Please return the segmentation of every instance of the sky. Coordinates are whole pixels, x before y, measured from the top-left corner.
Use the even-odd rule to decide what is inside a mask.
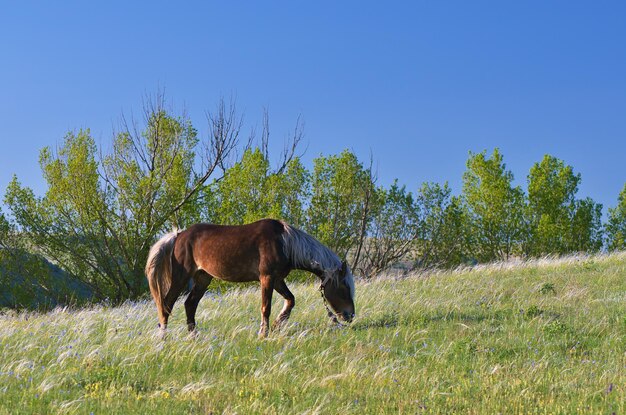
[[[276,156],[299,115],[305,121],[304,162],[310,167],[315,157],[351,149],[365,164],[372,153],[380,184],[388,185],[396,178],[414,192],[423,181],[449,182],[455,194],[459,194],[468,153],[500,148],[517,184],[525,187],[528,170],[547,153],[562,159],[582,176],[578,197],[591,197],[605,206],[614,206],[626,179],[626,1],[502,1],[314,1],[215,2],[203,1],[12,2],[0,0],[0,195],[15,173],[20,181],[42,196],[47,189],[38,164],[40,148],[60,145],[66,132],[88,127],[98,143],[106,149],[122,116],[140,115],[144,98],[164,90],[173,110],[185,110],[202,136],[207,131],[206,112],[213,110],[220,97],[234,97],[248,128],[260,128],[263,107],[269,110],[272,147]]]

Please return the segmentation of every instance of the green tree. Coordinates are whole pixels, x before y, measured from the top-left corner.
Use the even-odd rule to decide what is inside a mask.
[[[310,197],[311,178],[310,173],[304,166],[299,157],[294,157],[286,163],[285,167],[279,169],[269,176],[267,186],[268,196],[274,206],[273,211],[279,211],[278,216],[294,226],[301,227],[306,227],[306,205]]]
[[[363,245],[371,219],[371,214],[374,191],[374,182],[371,167],[366,169],[352,152],[345,150],[341,154],[326,157],[322,156],[315,159],[312,177],[312,195],[310,205],[307,213],[308,220],[307,227],[309,231],[337,253],[341,257],[346,258],[349,252],[353,252],[351,264],[351,269],[358,269],[360,260],[360,251]]]
[[[575,174],[572,167],[567,165],[561,160],[546,154],[540,162],[533,165],[528,176],[528,221],[530,228],[530,236],[527,247],[527,254],[534,256],[553,253],[562,254],[569,251],[569,246],[571,223],[571,219],[575,210],[576,202],[575,197],[580,181],[580,174]]]
[[[48,147],[41,151],[40,164],[49,188],[44,197],[36,197],[31,189],[22,186],[16,178],[9,184],[5,198],[21,232],[29,237],[31,246],[37,246],[44,256],[59,265],[76,279],[90,285],[98,299],[109,298],[115,301],[136,297],[145,290],[144,268],[148,250],[158,234],[174,226],[184,226],[198,217],[198,209],[195,199],[200,189],[217,168],[222,166],[237,143],[238,123],[233,107],[227,109],[222,100],[215,116],[210,116],[210,137],[206,140],[201,163],[196,163],[197,132],[185,116],[173,117],[164,108],[162,96],[149,105],[144,114],[145,129],[139,134],[135,125],[130,127],[125,123],[123,130],[114,137],[112,153],[99,160],[96,145],[88,130],[68,134],[56,154]]]
[[[529,227],[529,237],[526,249],[527,255],[536,256],[550,254],[565,254],[570,252],[593,251],[599,250],[602,245],[601,206],[590,199],[578,200],[576,196],[581,179],[580,174],[574,173],[572,166],[567,165],[561,160],[549,155],[545,155],[541,162],[533,164],[528,177],[528,200],[527,215]]]
[[[463,176],[463,197],[468,208],[471,243],[467,246],[471,247],[471,253],[478,261],[506,260],[519,251],[525,234],[523,213],[525,203],[524,194],[521,188],[512,186],[513,174],[507,170],[500,152],[496,147],[489,159],[486,155],[486,151],[476,154],[471,153],[467,163],[467,169]]]
[[[568,252],[597,252],[602,248],[603,242],[603,230],[601,221],[602,211],[602,205],[594,202],[591,198],[587,198],[580,200],[576,200],[569,233],[568,248]]]
[[[269,164],[258,149],[254,150],[249,149],[244,152],[241,160],[228,169],[221,180],[217,183],[211,197],[215,198],[212,222],[230,224],[244,224],[262,218],[273,213],[268,205],[264,192],[265,183],[267,179]]]
[[[304,218],[304,203],[308,195],[309,181],[308,173],[297,157],[288,160],[286,165],[272,172],[269,161],[259,148],[245,150],[241,160],[228,169],[222,178],[207,189],[209,204],[209,220],[219,223],[238,224],[248,223],[263,218],[269,217],[283,219],[297,226],[302,226]]]
[[[422,268],[437,267],[447,268],[459,265],[466,260],[465,249],[465,244],[467,220],[467,215],[460,198],[451,195],[451,189],[446,181],[443,186],[437,183],[423,183],[418,192],[416,208],[419,212],[419,230],[417,266]]]
[[[396,181],[387,189],[380,187],[376,189],[372,204],[371,220],[366,241],[363,247],[364,255],[361,267],[363,275],[367,276],[376,275],[396,262],[407,258],[414,246],[414,242],[418,235],[418,215],[413,195]]]
[[[608,209],[608,220],[605,227],[607,239],[607,246],[609,251],[626,250],[626,183],[618,197],[618,202],[617,206]]]

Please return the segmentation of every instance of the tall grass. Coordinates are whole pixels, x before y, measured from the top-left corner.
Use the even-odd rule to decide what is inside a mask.
[[[297,304],[289,324],[265,340],[257,340],[260,298],[257,286],[204,297],[198,311],[199,335],[187,335],[182,301],[176,305],[166,340],[158,338],[155,307],[150,301],[130,302],[116,308],[101,306],[78,310],[58,310],[48,313],[6,313],[0,316],[0,413],[77,413],[81,414],[140,413],[280,413],[409,413],[535,413],[539,414],[626,413],[626,254],[482,268],[421,277],[417,275],[401,279],[382,279],[357,283],[357,318],[351,326],[338,329],[327,322],[322,301],[313,284],[293,284]],[[283,299],[275,295],[273,316],[277,313]]]

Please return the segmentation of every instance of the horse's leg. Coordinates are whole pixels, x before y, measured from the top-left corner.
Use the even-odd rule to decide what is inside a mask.
[[[261,308],[262,320],[259,332],[259,337],[266,337],[268,333],[269,329],[269,319],[271,311],[271,303],[272,295],[274,287],[274,278],[269,275],[260,275],[261,291]]]
[[[196,325],[195,316],[198,304],[206,291],[212,279],[210,275],[203,271],[198,271],[193,278],[193,286],[191,291],[184,302],[187,319],[188,330],[191,332],[195,331]]]
[[[160,326],[161,330],[165,330],[174,305],[176,301],[184,289],[188,282],[189,278],[187,274],[180,274],[174,273],[171,286],[168,291],[164,299],[163,304],[163,314],[159,316],[160,322]]]
[[[284,305],[280,313],[275,320],[274,325],[277,328],[288,319],[292,310],[295,305],[295,298],[288,288],[284,279],[277,279],[274,285],[274,289],[285,299]]]

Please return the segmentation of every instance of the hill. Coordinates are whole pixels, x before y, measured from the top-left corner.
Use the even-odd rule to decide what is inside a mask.
[[[349,328],[329,327],[317,289],[311,284],[292,284],[297,304],[289,324],[265,340],[257,340],[260,298],[257,287],[205,295],[198,312],[199,334],[193,338],[185,332],[183,302],[177,303],[166,340],[157,337],[155,307],[150,301],[130,302],[114,309],[103,305],[79,310],[58,309],[49,313],[11,313],[0,315],[0,413],[264,413],[551,413],[626,413],[626,254],[509,265],[502,264],[428,276],[417,275],[402,279],[382,278],[357,284],[357,319]],[[274,317],[283,299],[274,298]]]
[[[7,307],[15,308],[15,307],[35,309],[50,309],[57,305],[71,303],[85,303],[93,298],[93,292],[89,286],[73,278],[61,268],[39,255],[26,252],[22,252],[17,258],[10,261],[11,265],[7,267],[0,254],[0,280],[5,291],[0,291],[0,308]],[[36,283],[32,280],[36,274]]]

